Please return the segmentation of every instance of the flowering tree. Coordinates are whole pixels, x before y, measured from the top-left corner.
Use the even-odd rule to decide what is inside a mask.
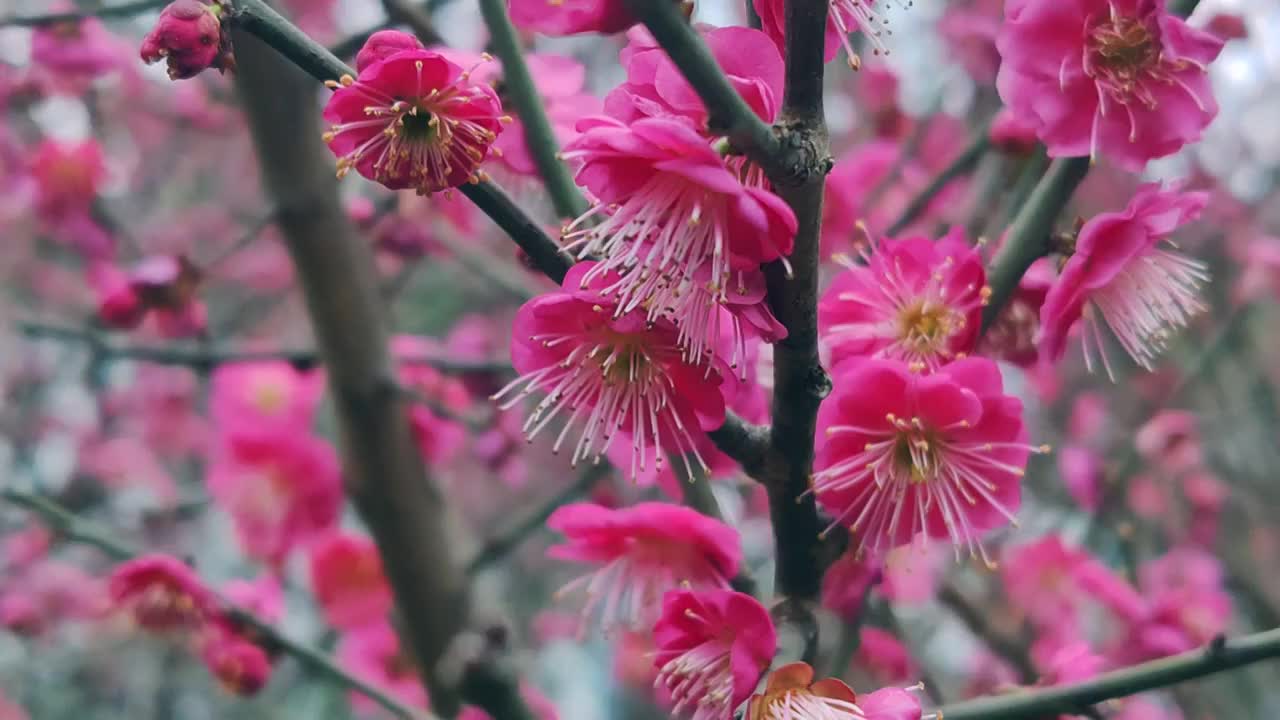
[[[1234,127],[1267,77],[1244,90],[1219,68],[1225,45],[1239,67],[1265,42],[1265,7],[1235,15],[1177,0],[1017,0],[917,4],[867,0],[480,0],[472,4],[382,0],[385,23],[346,36],[349,6],[301,0],[139,0],[0,17],[0,87],[0,207],[6,241],[2,500],[0,719],[94,717],[690,718],[694,720],[984,720],[1082,716],[1123,720],[1263,716],[1280,702],[1256,667],[1227,687],[1179,683],[1280,656],[1280,589],[1268,569],[1280,556],[1266,471],[1273,463],[1277,412],[1267,336],[1280,242],[1269,235],[1275,138]]]

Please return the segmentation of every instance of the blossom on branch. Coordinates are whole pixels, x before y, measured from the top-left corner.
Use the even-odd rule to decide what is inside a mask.
[[[1033,124],[1052,157],[1104,156],[1131,172],[1141,170],[1149,160],[1171,154],[1198,139],[1218,110],[1206,73],[1207,65],[1217,57],[1224,43],[1217,36],[1191,27],[1165,9],[1165,0],[1008,0],[997,44],[1002,58],[997,84],[1002,99],[1024,120]]]
[[[141,59],[149,65],[165,59],[169,77],[173,80],[192,78],[206,69],[213,68],[223,71],[234,68],[234,58],[231,51],[230,35],[222,26],[226,10],[220,1],[190,0],[174,0],[162,10],[156,25],[143,40],[140,50]]]
[[[723,523],[685,507],[662,503],[646,502],[615,510],[589,503],[570,504],[557,509],[546,522],[548,527],[565,535],[567,543],[551,547],[547,554],[554,558],[596,565],[600,567],[563,587],[561,594],[584,588],[588,597],[583,612],[584,621],[597,615],[605,631],[619,629],[648,630],[661,616],[663,594],[684,584],[694,590],[724,590],[738,572],[742,557],[737,531]]]
[[[387,39],[380,34],[375,50],[366,53],[366,63],[356,79],[348,76],[328,85],[335,90],[324,110],[324,119],[332,125],[323,138],[337,158],[340,178],[354,168],[358,173],[391,189],[413,189],[422,195],[445,190],[481,179],[480,167],[503,128],[502,104],[490,86],[472,80],[471,73],[437,52],[416,47],[391,53],[373,62],[367,60],[389,51]]]
[[[902,362],[866,359],[837,368],[833,393],[820,408],[813,489],[820,504],[835,518],[832,526],[845,525],[853,534],[852,547],[875,554],[908,544],[918,536],[951,540],[958,555],[962,546],[991,564],[981,541],[984,533],[1012,522],[1021,500],[1021,480],[1030,453],[1048,450],[1027,444],[1020,400],[1004,394],[999,368],[990,359],[970,358],[953,362],[928,375],[913,373]]]

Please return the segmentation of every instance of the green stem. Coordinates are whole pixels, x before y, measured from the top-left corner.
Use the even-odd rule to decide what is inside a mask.
[[[982,319],[982,330],[989,328],[1014,293],[1024,274],[1034,262],[1048,253],[1050,237],[1057,219],[1088,172],[1090,165],[1089,158],[1063,158],[1055,161],[1036,187],[1027,202],[1019,211],[998,254],[988,275],[988,280],[992,293]]]
[[[507,13],[507,0],[480,0],[479,7],[489,31],[492,50],[502,60],[505,89],[523,125],[525,142],[542,177],[557,214],[562,218],[575,218],[586,212],[588,206],[567,168],[558,157],[559,147],[541,98],[527,65],[514,27]]]
[[[1280,628],[1230,640],[1220,639],[1203,648],[1107,673],[1084,682],[962,702],[940,708],[940,716],[948,720],[1026,720],[1080,712],[1086,707],[1108,700],[1168,686],[1262,661],[1280,657]]]

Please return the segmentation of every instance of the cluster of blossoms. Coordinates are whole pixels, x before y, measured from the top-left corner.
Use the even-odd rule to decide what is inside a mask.
[[[191,642],[205,665],[226,689],[237,695],[254,695],[266,685],[272,671],[272,657],[254,638],[253,633],[202,579],[187,565],[172,556],[153,554],[139,557],[121,564],[114,569],[108,582],[108,592],[114,609],[127,615],[137,627],[152,633],[162,634]],[[252,586],[244,585],[239,587],[241,599],[265,606],[267,617],[272,609],[279,615],[279,587],[275,585]],[[228,595],[236,592],[235,588],[228,588]]]

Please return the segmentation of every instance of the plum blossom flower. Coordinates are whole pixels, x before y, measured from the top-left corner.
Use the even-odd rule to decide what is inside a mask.
[[[215,424],[224,429],[242,429],[247,427],[309,429],[313,425],[316,412],[324,390],[324,377],[319,371],[301,371],[285,361],[255,361],[251,362],[221,364],[212,374],[210,396],[210,412]]]
[[[63,143],[53,140],[45,140],[37,147],[31,162],[31,172],[36,182],[37,194],[37,209],[43,218],[52,220],[71,215],[79,215],[87,213],[106,177],[107,171],[101,147],[97,141],[91,139],[77,143]]]
[[[338,531],[319,541],[310,549],[309,562],[310,582],[317,601],[327,621],[335,628],[349,629],[384,621],[392,610],[393,604],[391,590],[384,573],[381,558],[373,542],[366,538]]]
[[[113,570],[109,582],[109,594],[115,606],[128,612],[139,626],[155,632],[198,629],[211,619],[215,609],[215,602],[211,591],[190,566],[171,556],[158,554],[149,554],[122,563]]]
[[[83,90],[85,82],[110,72],[121,66],[125,58],[120,42],[98,18],[82,18],[51,23],[34,29],[31,36],[31,60],[33,65],[51,71],[57,79],[70,86],[66,89]],[[60,10],[71,10],[74,6],[70,3],[53,3]]]
[[[1077,625],[1081,607],[1086,600],[1093,598],[1125,619],[1139,613],[1144,601],[1126,581],[1085,551],[1065,544],[1060,536],[1055,534],[1016,548],[1006,555],[1001,571],[1005,592],[1013,606],[1027,614],[1028,618],[1040,628],[1061,630],[1060,635],[1069,634]]]
[[[267,653],[258,645],[232,632],[218,627],[201,638],[199,656],[209,671],[229,693],[240,696],[253,696],[264,688],[271,674],[272,666]]]
[[[561,593],[585,587],[587,597],[583,620],[599,613],[603,628],[649,629],[659,617],[663,594],[685,583],[693,590],[727,589],[731,578],[737,574],[742,556],[737,532],[733,528],[683,506],[647,502],[620,509],[610,509],[590,503],[580,503],[559,507],[547,521],[548,527],[565,535],[568,543],[551,547],[547,554],[554,558],[598,565],[598,569],[571,582]]]
[[[434,51],[411,47],[364,66],[355,80],[348,76],[330,85],[336,89],[324,109],[324,119],[333,125],[323,138],[337,158],[340,178],[354,167],[358,173],[391,189],[415,189],[420,194],[428,194],[480,180],[480,168],[502,128],[501,103],[491,87],[471,80],[471,73]]]
[[[647,117],[675,118],[690,124],[701,133],[708,134],[707,122],[709,114],[700,97],[665,51],[645,27],[637,27],[628,33],[628,44],[618,55],[627,75],[627,80],[608,94],[604,104],[606,114],[626,124]],[[730,83],[763,121],[773,123],[780,107],[784,78],[784,64],[779,50],[764,33],[750,28],[736,27],[699,27],[700,33],[712,56]]]
[[[683,327],[684,344],[699,361],[706,347],[718,341],[721,306],[753,308],[767,328],[774,327],[763,301],[758,265],[790,254],[796,229],[796,218],[787,204],[764,187],[763,175],[755,168],[734,169],[709,142],[683,121],[670,118],[644,118],[627,125],[609,118],[595,118],[578,125],[584,132],[562,154],[579,165],[577,180],[601,202],[565,229],[567,248],[581,257],[603,257],[582,279],[589,283],[608,273],[618,276],[600,290],[617,298],[614,312],[620,315],[645,306],[650,320],[666,315]],[[593,227],[586,220],[604,214],[603,221]]]
[[[655,685],[666,689],[675,703],[672,713],[698,720],[724,720],[751,695],[762,672],[769,666],[776,649],[776,633],[768,611],[750,595],[726,590],[673,590],[664,596],[661,616],[653,629],[656,648],[654,663],[659,672]]]
[[[1207,32],[1194,29],[1165,9],[1165,0],[1008,0],[997,44],[1002,60],[996,84],[1003,100],[1014,112],[1034,124],[1051,157],[1104,155],[1128,171],[1139,171],[1151,159],[1165,156],[1198,139],[1218,111],[1205,70],[1220,52],[1224,41]]]
[[[141,59],[149,64],[165,59],[169,77],[173,80],[192,78],[207,68],[216,68],[221,72],[235,67],[231,50],[229,33],[224,33],[222,26],[224,7],[220,2],[206,2],[202,0],[174,0],[161,11],[156,24],[143,40],[140,50]]]
[[[901,144],[884,138],[857,145],[841,154],[826,181],[821,242],[824,255],[845,252],[854,241],[868,234],[874,235],[885,231],[929,181],[930,172],[914,158],[902,158]],[[925,215],[933,213],[948,200],[948,192],[944,191],[928,205]],[[895,169],[899,167],[897,180],[886,185]],[[908,231],[918,226],[914,223]]]
[[[978,335],[982,308],[991,292],[986,286],[982,258],[963,238],[963,232],[958,230],[935,242],[925,238],[882,241],[867,257],[865,266],[848,261],[845,269],[833,281],[820,300],[818,314],[820,329],[836,364],[851,357],[878,357],[900,360],[915,368],[933,370],[972,351]]]
[[[1042,258],[1031,265],[1020,281],[1017,288],[995,320],[980,338],[978,348],[979,354],[995,358],[1026,368],[1034,367],[1040,356],[1037,340],[1040,327],[1040,311],[1049,290],[1053,284],[1056,274],[1049,259]]]
[[[821,406],[817,422],[822,440],[817,447],[812,491],[834,519],[832,527],[843,524],[853,532],[852,548],[876,554],[909,543],[919,535],[950,540],[958,555],[962,546],[990,563],[980,539],[985,532],[1012,522],[1020,501],[1021,480],[1029,454],[1048,450],[1027,444],[1020,400],[1004,394],[999,368],[991,360],[967,357],[924,376],[912,372],[901,362],[868,359],[847,363],[836,375],[833,394]]]
[[[886,688],[858,697],[850,687],[836,678],[828,678],[814,682],[814,669],[806,663],[800,662],[786,665],[770,673],[765,690],[751,697],[744,720],[920,720],[922,716],[921,703],[912,693],[900,688]]]
[[[581,423],[581,431],[572,453],[572,462],[601,457],[620,434],[631,439],[632,452],[630,475],[636,478],[651,457],[658,463],[666,452],[690,453],[705,468],[706,464],[696,452],[696,437],[724,423],[725,399],[720,388],[723,374],[713,364],[701,368],[688,360],[677,342],[678,331],[669,321],[648,322],[642,309],[619,315],[612,300],[583,285],[595,264],[583,261],[569,271],[561,291],[540,296],[521,306],[513,324],[512,361],[520,376],[494,397],[512,396],[501,407],[505,411],[536,389],[549,392],[526,419],[524,430],[532,438],[558,416],[568,418],[553,447],[558,450],[576,424]]]
[[[244,550],[253,557],[278,564],[296,547],[309,543],[336,525],[342,504],[342,488],[338,458],[332,447],[324,440],[295,429],[230,433],[216,448],[207,480],[213,499],[230,514]]]
[[[1115,377],[1104,349],[1100,325],[1107,325],[1136,364],[1149,371],[1172,333],[1187,326],[1191,318],[1204,309],[1197,290],[1209,280],[1206,265],[1160,245],[1180,226],[1197,218],[1209,199],[1207,193],[1182,193],[1151,184],[1142,186],[1124,211],[1100,214],[1084,224],[1075,240],[1075,247],[1041,307],[1041,352],[1051,361],[1063,356],[1068,331],[1083,317],[1085,326],[1081,337],[1087,366],[1092,370],[1095,354],[1099,356],[1109,377]]]
[[[511,0],[509,7],[512,22],[521,29],[553,36],[561,36],[588,33],[614,34],[625,30],[636,22],[622,0]]]
[[[410,420],[415,439],[424,457],[431,463],[444,463],[452,459],[464,444],[467,434],[467,427],[456,419],[467,413],[471,405],[471,397],[461,379],[448,376],[422,360],[439,354],[438,349],[431,340],[419,336],[399,335],[391,340],[392,357],[399,361],[398,374],[403,385],[425,401],[414,403],[410,410]]]

